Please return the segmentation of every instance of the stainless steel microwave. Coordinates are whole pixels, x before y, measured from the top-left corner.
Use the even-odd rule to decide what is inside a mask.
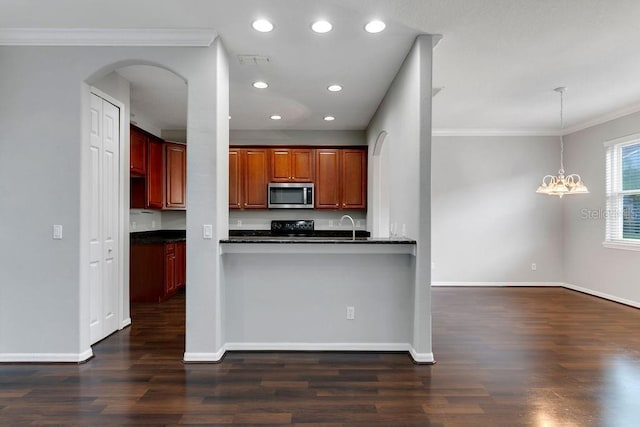
[[[270,183],[268,186],[268,208],[303,209],[313,209],[314,205],[314,183]]]

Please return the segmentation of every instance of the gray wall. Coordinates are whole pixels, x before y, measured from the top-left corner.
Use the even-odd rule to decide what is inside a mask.
[[[0,118],[0,204],[4,207],[0,224],[0,234],[9,244],[0,246],[0,270],[3,274],[0,303],[0,355],[24,354],[45,359],[49,354],[79,356],[89,351],[89,297],[83,273],[84,243],[81,238],[86,226],[88,190],[84,177],[88,156],[88,87],[120,66],[139,64],[160,65],[174,71],[189,82],[189,120],[188,182],[189,214],[187,221],[188,256],[187,273],[190,286],[187,291],[187,349],[196,352],[215,352],[218,348],[215,319],[210,308],[217,302],[218,282],[218,240],[227,234],[227,203],[225,199],[228,181],[217,178],[227,176],[228,108],[224,107],[224,91],[228,102],[228,73],[218,67],[227,57],[217,40],[211,48],[0,47],[2,66]],[[51,240],[51,224],[63,224],[64,240]],[[213,240],[202,240],[202,227],[204,223],[214,224]],[[129,160],[125,149],[125,163]]]
[[[386,177],[390,191],[388,205],[390,222],[399,224],[406,231],[399,233],[415,239],[417,243],[417,255],[415,264],[413,349],[425,361],[432,357],[431,333],[430,256],[430,240],[431,214],[430,210],[431,188],[431,127],[432,55],[433,37],[421,34],[416,40],[367,129],[367,139],[369,147],[369,165],[373,164],[373,149],[382,131],[387,133],[384,144],[388,144],[384,151],[389,156],[387,160],[388,170]],[[375,181],[371,167],[369,173],[368,204],[370,211],[377,189],[372,187]]]
[[[300,343],[385,344],[408,344],[411,340],[413,301],[412,255],[310,254],[260,254],[228,254],[223,256],[225,279],[226,338],[228,343],[261,344],[260,349],[268,348],[270,343],[277,349],[287,345],[300,350]],[[346,306],[355,306],[356,320],[346,320]]]
[[[434,136],[432,148],[432,260],[434,264],[432,279],[433,283],[488,282],[561,282],[563,274],[563,240],[562,207],[568,200],[534,193],[545,174],[557,174],[559,166],[559,137],[456,137]],[[537,263],[537,271],[531,271],[531,263]]]
[[[583,213],[584,209],[591,210],[606,209],[605,192],[605,149],[603,142],[640,132],[640,112],[565,136],[566,148],[565,160],[567,173],[579,173],[590,190],[590,194],[573,198],[564,198],[564,222],[565,282],[572,286],[606,297],[640,307],[640,252],[606,248],[602,246],[605,236],[605,219],[585,219]]]

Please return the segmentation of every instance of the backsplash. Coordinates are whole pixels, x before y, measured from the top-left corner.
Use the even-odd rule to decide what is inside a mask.
[[[316,230],[351,230],[351,221],[345,220],[339,225],[340,219],[343,215],[347,214],[351,216],[356,223],[356,230],[366,230],[366,213],[361,211],[332,211],[310,210],[301,209],[299,210],[275,209],[277,210],[256,210],[252,211],[248,210],[231,210],[229,213],[229,230],[268,230],[272,220],[294,220],[299,219],[314,220],[314,226]]]
[[[186,230],[186,211],[162,211],[162,229],[167,230]]]
[[[162,230],[186,230],[186,211],[165,211],[142,209],[130,209],[129,229],[130,233],[147,231]]]
[[[242,211],[234,210],[229,211],[229,230],[270,230],[271,220],[284,220],[307,219],[314,220],[314,226],[316,230],[351,230],[351,222],[346,220],[339,224],[342,215],[348,214],[355,220],[357,230],[366,230],[366,212],[358,211],[336,211],[281,209],[274,210],[246,210]],[[186,211],[164,211],[144,209],[130,209],[130,233],[159,230],[186,230]]]

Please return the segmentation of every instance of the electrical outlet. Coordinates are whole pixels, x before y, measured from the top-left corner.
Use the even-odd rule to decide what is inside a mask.
[[[137,224],[134,220],[131,224],[131,228],[134,230],[136,230],[137,226]]]
[[[536,263],[532,263],[531,265],[531,269],[532,271],[536,271],[537,269],[537,265]]]
[[[357,220],[355,223],[356,228],[360,228],[361,226],[361,221]]]
[[[203,239],[211,239],[213,238],[212,229],[212,224],[204,224],[203,227]]]
[[[355,307],[353,306],[347,306],[346,309],[346,319],[349,320],[354,320],[355,318]]]
[[[237,226],[240,227],[242,226],[242,221],[241,219],[237,219]]]
[[[431,264],[431,269],[434,270],[435,270],[436,266],[435,268],[435,262],[432,261]]]
[[[155,220],[152,220],[151,223],[151,228],[155,228],[156,227],[156,223]]]

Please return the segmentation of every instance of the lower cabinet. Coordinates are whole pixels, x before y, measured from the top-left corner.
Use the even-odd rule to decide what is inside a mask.
[[[131,302],[160,302],[169,298],[177,291],[186,285],[186,242],[172,242],[170,243],[132,243],[130,247],[130,296]]]
[[[176,280],[176,288],[179,289],[186,285],[186,242],[176,242]]]

